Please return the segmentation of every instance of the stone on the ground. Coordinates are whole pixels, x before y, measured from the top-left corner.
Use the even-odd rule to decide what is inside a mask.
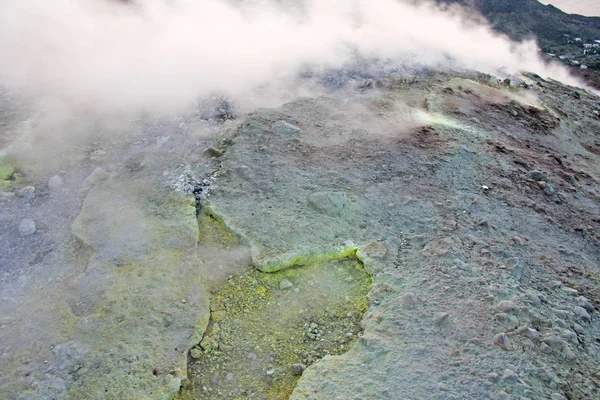
[[[539,182],[540,181],[546,181],[547,179],[547,175],[537,170],[532,170],[529,175],[531,179],[532,179]]]
[[[333,217],[340,215],[344,209],[347,199],[345,193],[335,192],[316,192],[307,197],[307,201],[315,210],[323,214]]]
[[[575,314],[578,319],[585,322],[589,322],[591,321],[591,317],[589,313],[587,312],[585,308],[578,306],[574,306],[573,310]]]
[[[215,147],[209,147],[204,151],[204,155],[210,158],[216,158],[220,157],[223,153],[224,152]]]
[[[286,279],[282,279],[280,283],[279,288],[282,290],[288,289],[294,286],[293,283]]]
[[[64,183],[63,179],[60,176],[56,175],[49,179],[48,184],[49,189],[54,190],[56,190],[62,187]]]
[[[434,315],[434,324],[439,327],[440,326],[444,325],[448,320],[449,314],[444,312],[439,312]]]
[[[19,234],[23,237],[28,236],[34,234],[37,230],[35,222],[31,219],[23,219],[20,224],[19,227]]]
[[[507,333],[499,333],[492,338],[492,343],[502,349],[507,351],[512,350],[512,346],[510,340],[506,334]]]
[[[542,181],[541,181],[538,183],[540,187],[544,192],[546,195],[551,196],[555,193],[555,191],[553,187],[549,183]]]
[[[276,121],[272,126],[273,131],[277,134],[286,137],[286,136],[291,137],[300,135],[301,129],[296,126],[284,121]]]
[[[593,305],[591,304],[590,300],[583,296],[581,296],[577,298],[577,302],[578,306],[583,308],[587,311],[591,313],[595,311],[595,309]]]
[[[26,199],[29,200],[33,199],[35,196],[35,187],[31,186],[26,186],[18,191],[18,196]]]
[[[296,363],[294,365],[293,363],[290,367],[291,372],[295,375],[302,375],[305,369],[306,368],[304,364]]]
[[[543,342],[554,350],[561,350],[565,346],[565,342],[560,338],[556,336],[551,336],[549,337],[544,339]]]
[[[458,269],[466,271],[470,271],[471,270],[470,266],[461,260],[460,259],[456,259],[452,261],[454,264]]]
[[[518,379],[518,375],[513,371],[509,369],[506,369],[503,374],[502,379],[507,382],[512,384],[516,383]]]
[[[416,296],[412,293],[405,293],[401,298],[401,305],[404,307],[408,308],[413,307],[417,304],[418,300]]]
[[[496,308],[503,312],[507,313],[511,311],[515,308],[515,304],[511,301],[507,300],[502,300],[504,301],[500,301],[496,306]]]
[[[518,328],[516,332],[519,334],[532,340],[536,340],[540,335],[540,334],[537,330],[530,328],[526,326],[523,326]]]

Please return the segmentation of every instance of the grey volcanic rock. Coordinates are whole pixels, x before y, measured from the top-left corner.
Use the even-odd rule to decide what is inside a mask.
[[[548,176],[563,176],[562,167],[551,156],[574,155],[581,147],[569,145],[572,133],[561,130],[558,117],[566,105],[573,118],[584,118],[587,129],[579,131],[586,146],[593,146],[592,131],[600,129],[600,122],[584,117],[579,105],[562,94],[567,88],[540,80],[545,91],[531,90],[547,104],[543,109],[518,96],[519,118],[511,117],[513,95],[495,86],[453,77],[439,84],[399,85],[382,96],[375,93],[340,100],[334,97],[297,100],[275,110],[260,110],[246,118],[235,132],[215,181],[221,188],[212,193],[208,207],[252,246],[253,264],[263,270],[302,264],[315,257],[337,258],[374,241],[384,241],[389,250],[385,258],[372,258],[357,252],[374,275],[375,285],[387,284],[387,292],[370,294],[370,308],[364,318],[365,332],[347,354],[326,357],[305,369],[290,399],[361,398],[427,398],[440,391],[439,376],[461,376],[460,398],[486,399],[496,397],[497,390],[463,378],[465,363],[475,371],[502,372],[510,365],[520,365],[517,375],[531,367],[574,372],[568,360],[573,357],[591,367],[598,357],[581,345],[566,349],[557,326],[553,326],[554,309],[573,310],[573,299],[561,291],[552,291],[543,302],[539,283],[566,279],[556,273],[570,264],[593,270],[599,251],[574,227],[585,226],[597,216],[597,206],[590,193],[571,196],[562,181],[552,181],[553,191],[566,193],[569,209],[555,202],[527,178],[535,164]],[[293,121],[303,128],[300,135],[291,136],[272,128],[281,120]],[[556,389],[536,376],[531,379],[539,397],[549,397]],[[237,171],[242,164],[251,168],[256,180],[243,179]],[[480,312],[500,303],[509,305],[499,314]],[[436,116],[432,122],[411,119],[423,111]],[[599,169],[577,160],[578,169],[600,173]],[[469,347],[468,361],[454,362],[465,346]],[[491,286],[503,289],[492,293],[496,300],[490,305],[486,291]],[[578,389],[594,397],[591,385],[577,384]],[[586,107],[595,107],[594,97],[584,95]],[[467,145],[476,159],[458,151]],[[590,187],[597,187],[596,178],[587,178]],[[331,197],[344,192],[349,199]],[[557,354],[564,363],[556,367]],[[495,189],[482,191],[482,184]],[[548,148],[552,155],[537,151]]]
[[[19,234],[24,237],[27,236],[34,234],[37,230],[35,222],[31,219],[23,219],[20,224],[19,227]]]
[[[327,192],[318,192],[310,195],[307,199],[308,202],[314,209],[323,214],[333,217],[340,215],[344,209],[344,205],[346,204],[346,197],[345,193]]]

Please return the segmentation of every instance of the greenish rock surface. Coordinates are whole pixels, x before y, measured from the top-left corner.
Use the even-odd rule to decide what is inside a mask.
[[[83,260],[83,268],[50,293],[44,293],[44,301],[18,311],[19,319],[0,332],[0,340],[14,349],[3,363],[3,375],[15,377],[1,385],[3,393],[21,393],[15,398],[30,399],[63,398],[68,399],[168,399],[178,391],[182,380],[187,376],[187,351],[200,341],[209,320],[209,305],[202,281],[201,263],[196,254],[198,235],[195,201],[192,195],[165,190],[156,178],[157,161],[151,161],[144,169],[126,170],[107,179],[97,180],[87,193],[81,211],[72,224],[71,230],[80,248],[90,255]],[[21,373],[23,358],[32,369],[26,376]],[[15,337],[21,344],[14,348]],[[164,160],[163,156],[151,160]],[[40,382],[34,387],[30,382]]]
[[[277,271],[323,258],[336,259],[351,252],[362,258],[375,279],[368,297],[369,309],[363,320],[364,333],[346,354],[325,357],[305,370],[290,399],[495,398],[499,389],[485,377],[516,364],[523,372],[530,368],[558,369],[567,374],[580,370],[567,361],[557,366],[554,356],[536,352],[539,345],[520,335],[506,335],[507,328],[486,298],[524,296],[536,283],[556,280],[556,271],[538,264],[556,244],[575,249],[578,263],[592,269],[599,252],[585,239],[554,227],[547,217],[549,211],[561,226],[570,226],[580,213],[589,218],[598,210],[589,196],[584,200],[570,195],[568,216],[527,179],[530,167],[518,155],[524,154],[551,174],[556,165],[548,163],[549,155],[528,150],[537,146],[571,154],[581,151],[570,139],[573,131],[556,117],[567,108],[572,118],[581,118],[580,109],[560,94],[568,89],[554,83],[542,82],[545,92],[503,88],[486,80],[437,77],[439,81],[426,79],[412,86],[400,84],[387,91],[342,99],[326,97],[297,100],[274,110],[259,110],[249,116],[231,136],[231,144],[215,178],[209,205],[212,212],[251,247],[253,264],[262,271]],[[510,318],[521,324],[533,324],[549,335],[556,327],[535,323],[552,318],[552,306],[542,306]],[[585,364],[585,377],[593,376],[595,356],[583,347],[572,348],[569,357]],[[271,128],[282,119],[296,121],[303,127],[301,136],[291,137]],[[517,281],[503,260],[517,253],[528,266]],[[556,390],[539,376],[528,376],[528,381],[543,398]],[[342,212],[331,218],[326,212],[337,210],[328,193],[346,193]],[[511,337],[511,352],[497,348],[492,341],[500,333]],[[596,122],[586,118],[589,128],[574,128],[587,144]],[[530,196],[544,203],[544,213],[532,212]],[[569,297],[556,297],[554,307],[571,307]],[[596,389],[582,382],[576,389],[591,395]],[[477,159],[460,155],[465,142]],[[557,270],[566,256],[552,251]],[[453,259],[464,260],[470,269],[458,268]],[[588,169],[580,159],[569,168]],[[318,192],[317,207],[306,199]],[[252,175],[237,173],[242,166],[252,171]],[[491,193],[480,191],[483,185],[494,188]],[[526,111],[515,118],[513,107]],[[585,97],[592,107],[593,97]],[[594,177],[588,183],[598,185]]]

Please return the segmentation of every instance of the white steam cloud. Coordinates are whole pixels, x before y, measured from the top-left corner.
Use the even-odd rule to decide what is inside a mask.
[[[219,91],[235,96],[276,78],[291,77],[308,65],[315,67],[339,67],[353,54],[397,60],[410,60],[437,67],[453,59],[453,66],[491,72],[505,66],[509,72],[531,71],[565,81],[569,79],[563,68],[549,68],[538,58],[534,41],[514,43],[492,32],[489,27],[474,22],[456,8],[443,10],[429,3],[418,5],[392,0],[310,0],[297,4],[293,2],[285,7],[280,4],[215,0],[140,0],[129,3],[107,0],[1,0],[0,5],[0,81],[10,86],[32,90],[47,96],[117,108],[180,107],[200,96]]]

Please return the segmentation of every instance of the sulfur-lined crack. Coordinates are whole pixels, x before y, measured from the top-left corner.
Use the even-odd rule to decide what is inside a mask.
[[[362,317],[367,308],[366,296],[373,281],[354,251],[349,258],[329,259],[315,256],[314,261],[302,266],[292,266],[275,273],[265,273],[250,267],[229,277],[211,291],[211,319],[201,343],[190,351],[187,380],[179,395],[179,399],[288,399],[303,369],[325,356],[342,354],[350,348],[362,331],[361,324]],[[236,246],[239,242],[236,236],[226,233],[220,220],[205,215],[200,217],[201,241],[222,247]]]

